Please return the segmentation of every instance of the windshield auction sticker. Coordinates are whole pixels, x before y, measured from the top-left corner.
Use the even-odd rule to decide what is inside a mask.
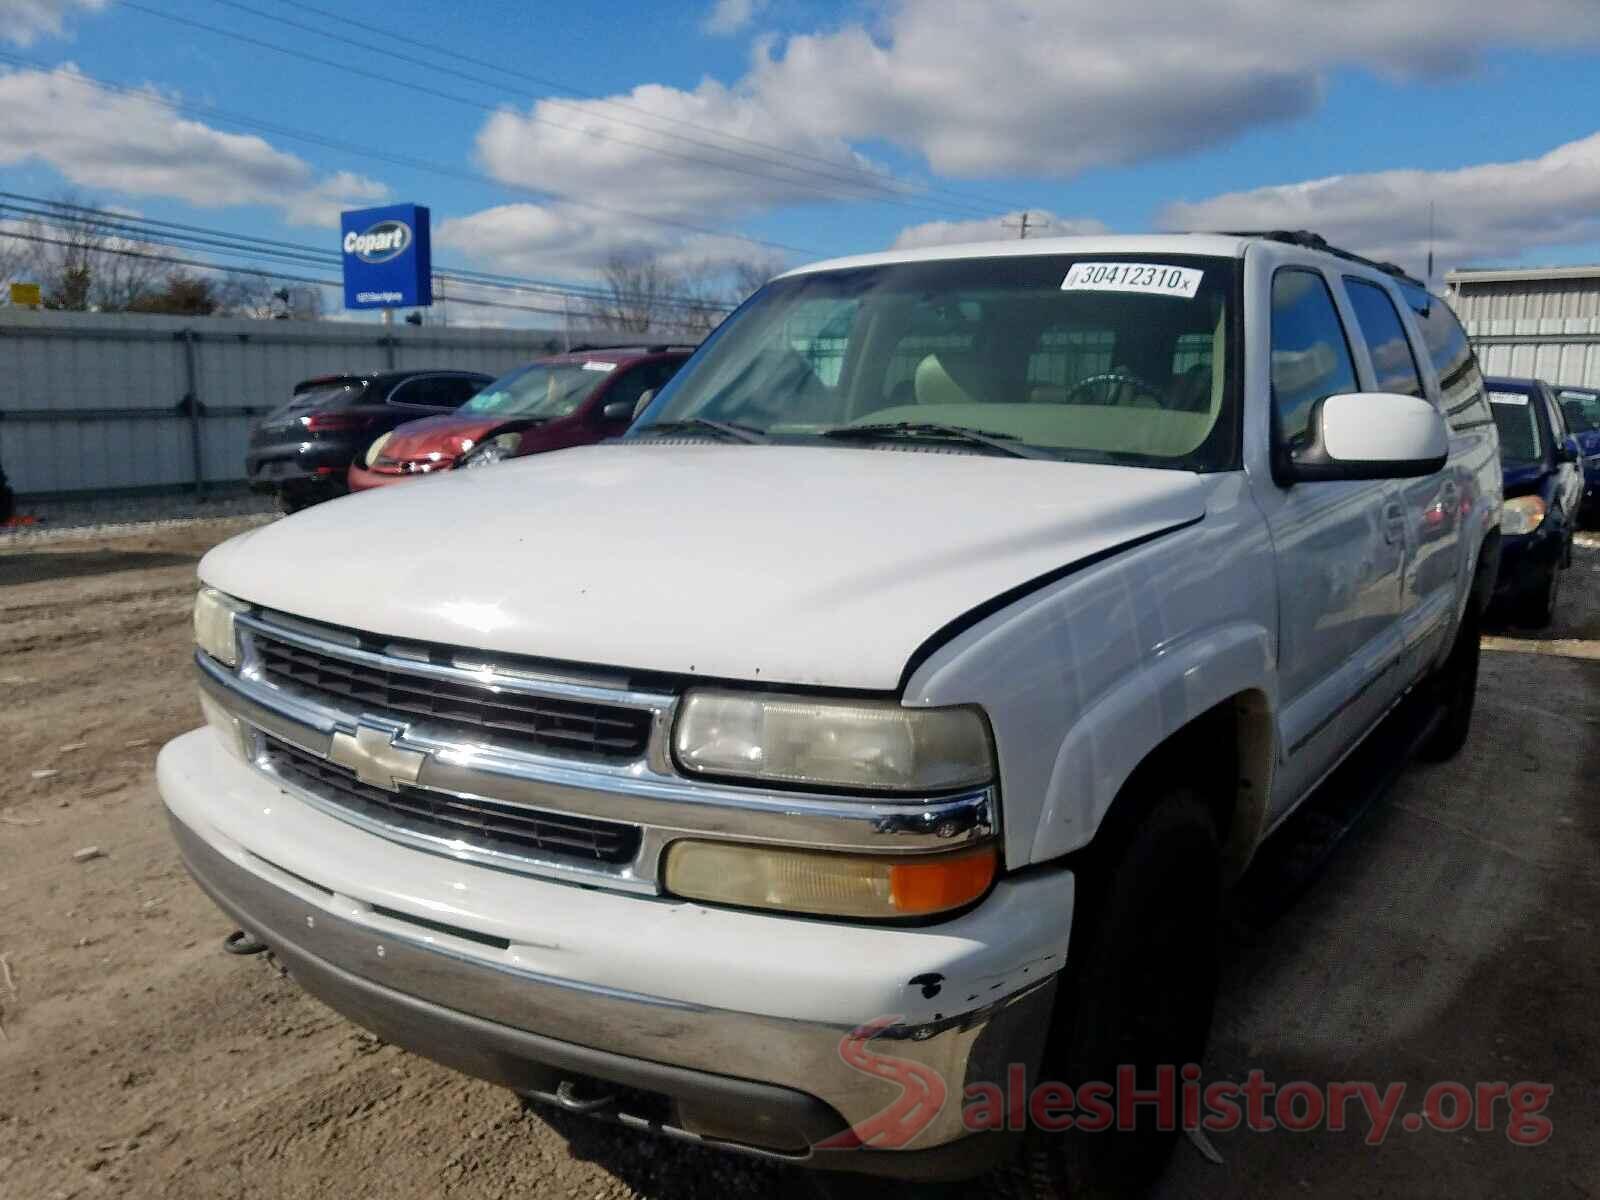
[[[1489,398],[1492,403],[1511,406],[1525,407],[1530,403],[1528,398],[1525,394],[1495,391],[1489,392]]]
[[[1196,294],[1205,274],[1202,270],[1161,264],[1126,262],[1078,262],[1070,268],[1061,286],[1062,291],[1102,291],[1156,294],[1192,299]]]

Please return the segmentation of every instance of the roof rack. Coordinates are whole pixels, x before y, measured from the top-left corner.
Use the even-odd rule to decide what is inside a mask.
[[[1334,246],[1318,233],[1306,230],[1255,230],[1251,231],[1225,231],[1227,236],[1258,238],[1295,245],[1323,252],[1376,269],[1398,279],[1426,290],[1426,285],[1397,264],[1371,259]]]

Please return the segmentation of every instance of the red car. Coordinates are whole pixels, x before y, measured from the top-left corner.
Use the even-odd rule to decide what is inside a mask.
[[[352,492],[387,485],[459,467],[487,466],[511,458],[600,441],[625,432],[644,393],[662,388],[693,351],[689,347],[650,346],[575,352],[540,360],[497,379],[454,412],[407,422],[374,441],[363,459],[350,466],[348,482]]]

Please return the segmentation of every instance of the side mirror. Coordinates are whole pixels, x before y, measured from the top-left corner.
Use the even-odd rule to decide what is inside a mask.
[[[1434,474],[1446,464],[1449,448],[1448,428],[1440,412],[1425,398],[1389,393],[1355,393],[1330,396],[1316,402],[1311,409],[1304,444],[1280,452],[1274,473],[1281,483],[1323,481],[1413,478]]]
[[[656,389],[653,388],[644,390],[633,409],[632,415],[632,419],[637,419],[654,399],[656,395]]]
[[[613,423],[631,421],[636,410],[634,405],[624,400],[610,402],[604,405],[601,411],[601,419],[607,423]]]
[[[1576,463],[1581,461],[1583,456],[1576,438],[1569,436],[1556,447],[1556,459],[1558,463]]]

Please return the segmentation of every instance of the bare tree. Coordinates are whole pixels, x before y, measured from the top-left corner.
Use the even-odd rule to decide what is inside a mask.
[[[277,286],[270,277],[243,272],[229,272],[218,286],[219,314],[257,319],[282,319],[319,320],[323,312],[321,288],[310,285]]]
[[[626,332],[646,332],[664,323],[665,303],[679,283],[675,275],[656,256],[631,256],[619,253],[611,255],[602,271],[602,295],[587,303],[588,314],[603,327]]]
[[[782,258],[775,255],[757,255],[733,261],[726,269],[732,283],[730,297],[735,305],[742,302],[772,278],[783,271],[786,264]]]
[[[671,331],[689,336],[704,336],[717,326],[730,310],[782,268],[782,262],[770,257],[705,261],[673,268],[654,255],[612,255],[602,272],[603,295],[587,304],[587,314],[604,328],[628,332]]]
[[[73,310],[125,311],[161,289],[168,269],[154,255],[167,248],[127,238],[69,193],[51,202],[49,216],[29,216],[19,226],[20,243],[25,249],[18,273],[40,283],[46,308]]]

